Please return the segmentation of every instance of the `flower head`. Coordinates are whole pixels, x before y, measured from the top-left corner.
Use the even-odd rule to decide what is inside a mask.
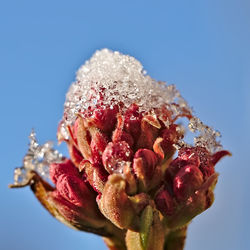
[[[78,72],[76,82],[72,84],[67,94],[63,118],[58,127],[58,140],[66,142],[69,148],[70,160],[63,157],[52,148],[51,144],[40,146],[32,133],[29,152],[24,159],[24,167],[16,170],[14,187],[30,185],[36,196],[52,215],[69,226],[103,236],[110,249],[126,248],[131,249],[183,249],[187,225],[194,217],[212,205],[213,199],[213,192],[218,176],[213,167],[223,156],[231,154],[227,151],[220,150],[221,146],[217,139],[218,133],[193,116],[192,111],[175,86],[157,82],[145,74],[140,63],[136,59],[105,49],[96,53]],[[184,130],[179,121],[184,118],[189,120],[189,129],[196,134],[193,145],[187,144],[184,139]],[[53,186],[41,178],[47,171]],[[174,157],[177,150],[178,156]]]

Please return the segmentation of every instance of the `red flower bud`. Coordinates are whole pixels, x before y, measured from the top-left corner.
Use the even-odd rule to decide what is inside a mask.
[[[155,198],[155,201],[157,209],[165,216],[171,216],[174,212],[174,203],[173,198],[169,193],[167,190],[162,190],[158,192]]]
[[[149,190],[155,187],[160,181],[160,177],[162,173],[161,171],[161,167],[157,166],[158,160],[159,162],[158,158],[154,152],[148,149],[140,149],[135,153],[133,163],[133,169],[136,177],[137,177],[139,184],[139,189],[140,191],[144,191]]]
[[[141,121],[141,131],[140,136],[137,143],[137,148],[143,148],[152,149],[153,147],[153,145],[159,133],[161,126],[161,125],[157,118],[151,115],[144,115]]]
[[[106,132],[112,131],[114,129],[116,122],[116,116],[118,111],[118,107],[116,105],[111,108],[112,107],[105,107],[107,108],[101,107],[99,108],[94,110],[93,113],[93,123],[99,128],[103,131]]]
[[[126,193],[126,183],[124,179],[118,175],[114,174],[109,176],[109,178],[104,188],[103,193],[101,197],[98,201],[99,207],[102,213],[118,227],[121,228],[129,228],[134,230],[138,229],[139,223],[136,211],[133,206],[133,202],[129,198],[129,197]]]
[[[56,184],[59,177],[64,174],[67,175],[75,176],[80,177],[79,171],[78,170],[69,159],[65,159],[64,162],[60,163],[54,163],[50,165],[50,177],[54,184]]]
[[[105,223],[105,219],[99,211],[96,205],[94,206],[93,207],[91,202],[85,204],[85,207],[79,206],[65,199],[57,190],[49,194],[48,198],[48,202],[57,209],[60,214],[65,220],[65,224],[68,224],[69,226],[73,226],[77,227],[77,229],[86,231],[87,227],[89,230],[94,231],[98,228],[102,228],[103,227]]]
[[[107,182],[108,174],[105,169],[98,165],[94,165],[89,162],[90,161],[84,160],[79,164],[79,170],[84,173],[84,175],[86,179],[93,188],[94,190],[100,194],[102,193],[106,180]]]
[[[117,126],[113,133],[112,137],[112,141],[115,142],[123,141],[127,142],[130,147],[132,147],[134,143],[134,140],[132,136],[124,130],[124,123],[123,119],[121,115],[119,115],[117,119]]]
[[[103,151],[102,160],[103,164],[106,170],[111,174],[114,172],[121,172],[124,165],[124,162],[130,161],[132,157],[132,151],[129,146],[125,141],[121,141],[121,142],[114,143],[112,142],[108,143],[108,144],[104,152]]]
[[[152,150],[146,149],[139,149],[135,154],[134,156],[134,160],[140,158],[142,159],[143,168],[144,168],[145,177],[149,179],[152,178],[153,174],[155,168],[157,163],[158,163],[158,159],[154,152]],[[135,171],[136,174],[136,169],[134,169]]]
[[[179,161],[180,159],[180,164],[182,163],[196,165],[194,166],[199,166],[200,164],[200,158],[197,152],[199,151],[195,148],[191,147],[193,148],[182,148],[179,150],[178,157]],[[202,148],[197,148],[200,149]]]
[[[66,98],[63,120],[59,125],[58,140],[67,142],[70,160],[64,158],[48,143],[39,146],[34,136],[34,131],[30,136],[30,148],[23,162],[23,167],[15,170],[15,184],[11,187],[19,187],[30,185],[33,192],[46,209],[57,219],[74,228],[102,235],[110,249],[162,250],[166,248],[170,250],[183,249],[187,225],[194,217],[208,208],[214,202],[213,190],[217,180],[214,166],[223,156],[231,154],[227,151],[218,151],[219,143],[216,139],[218,133],[201,122],[197,117],[193,117],[191,109],[174,86],[156,81],[143,73],[141,64],[133,58],[105,50],[96,53],[94,57],[79,70],[77,81],[73,83]],[[189,129],[194,133],[194,146],[189,146],[184,140],[184,129],[175,121],[184,117],[189,120]],[[48,169],[55,188],[42,179],[39,175],[46,176]],[[178,155],[173,161],[172,157],[177,149]]]
[[[97,164],[101,164],[102,160],[102,154],[105,149],[107,145],[108,141],[107,137],[101,132],[97,129],[93,128],[90,129],[91,137],[91,141],[90,146],[92,155],[91,160],[93,163]]]
[[[202,185],[203,181],[203,177],[202,173],[196,166],[192,165],[188,165],[182,168],[181,168],[175,177],[173,183],[173,187],[174,193],[178,200],[184,200],[189,196],[191,195]]]
[[[83,181],[78,177],[70,175],[63,174],[58,177],[56,188],[61,195],[67,200],[77,206],[79,206],[83,207],[90,203],[95,203],[95,196],[92,190],[92,193]]]
[[[137,141],[140,135],[141,129],[141,123],[142,115],[139,111],[139,107],[135,104],[132,104],[128,109],[125,114],[124,128],[127,133],[131,135],[134,140]]]

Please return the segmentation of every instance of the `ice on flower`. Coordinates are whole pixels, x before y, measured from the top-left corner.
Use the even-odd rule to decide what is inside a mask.
[[[211,152],[215,152],[220,150],[222,149],[222,145],[220,143],[217,139],[217,137],[221,137],[220,132],[219,132],[208,126],[203,123],[199,118],[195,117],[194,117],[190,119],[189,125],[188,125],[191,132],[199,132],[199,135],[194,138],[194,143],[196,146],[200,146],[205,147]]]
[[[20,185],[25,184],[28,180],[28,178],[27,173],[32,170],[37,172],[38,173],[42,176],[46,178],[49,176],[49,165],[52,163],[57,162],[61,162],[63,158],[62,156],[57,150],[53,149],[53,143],[51,142],[46,142],[45,144],[41,145],[38,144],[34,130],[32,130],[28,140],[30,140],[29,147],[28,151],[23,160],[23,166],[19,168],[16,168],[14,172],[14,185]]]
[[[175,85],[167,85],[165,82],[153,80],[146,72],[140,62],[133,57],[106,49],[95,52],[90,60],[80,67],[77,73],[76,80],[71,86],[66,96],[66,100],[64,106],[64,116],[60,128],[60,133],[66,140],[68,137],[67,126],[73,125],[78,114],[83,114],[85,111],[96,107],[97,103],[101,103],[104,107],[122,104],[120,110],[126,110],[131,104],[136,103],[139,107],[140,111],[144,111],[148,112],[152,111],[156,108],[165,107],[177,117],[181,113],[184,108],[192,115],[192,110],[176,88]],[[220,143],[217,141],[218,133],[211,128],[204,124],[197,118],[193,117],[190,123],[189,129],[193,132],[199,131],[200,133],[194,140],[194,145],[205,146],[210,152],[214,152],[220,149]],[[166,127],[170,126],[168,118],[160,117]],[[184,141],[180,141],[177,145],[188,145]]]
[[[81,231],[89,232],[102,236],[109,249],[148,250],[183,249],[188,225],[193,218],[207,209],[212,205],[214,198],[213,190],[216,184],[218,176],[214,167],[222,157],[230,155],[230,151],[220,150],[220,144],[217,140],[219,133],[194,116],[192,111],[175,86],[157,81],[148,76],[139,61],[132,57],[105,49],[98,52],[79,69],[76,80],[69,89],[64,107],[64,114],[58,128],[58,140],[67,143],[70,158],[63,157],[54,149],[51,141],[39,146],[34,131],[29,135],[30,142],[28,151],[24,158],[22,167],[16,169],[14,175],[15,183],[9,187],[22,187],[30,185],[32,191],[44,207],[57,219],[67,225]],[[189,127],[194,139],[194,145],[187,144],[187,140],[189,135],[185,136],[185,125]],[[49,176],[50,183],[44,179]]]
[[[60,133],[66,141],[69,137],[67,126],[73,125],[76,119],[77,115],[82,114],[87,110],[94,108],[98,104],[111,107],[115,105],[120,105],[120,110],[126,110],[131,104],[135,103],[138,105],[141,112],[150,112],[153,114],[155,108],[164,107],[170,110],[177,118],[183,108],[192,114],[192,110],[176,88],[175,85],[167,85],[165,82],[153,80],[146,72],[140,62],[133,57],[122,54],[116,51],[114,52],[107,49],[103,49],[95,53],[91,59],[81,66],[77,73],[76,80],[69,88],[64,106],[64,115],[60,127]],[[30,135],[30,146],[28,152],[24,158],[23,167],[15,169],[15,183],[23,183],[27,181],[26,174],[28,170],[35,170],[43,176],[47,176],[49,169],[48,165],[53,162],[59,161],[63,158],[57,151],[53,149],[53,145],[50,141],[40,146],[37,141],[33,130]],[[217,138],[221,135],[217,131],[206,125],[198,117],[192,117],[189,122],[189,128],[191,132],[199,134],[194,137],[194,145],[206,147],[211,152],[215,152],[221,149],[221,145]],[[181,140],[176,144],[177,149],[188,145],[185,141]],[[160,117],[167,128],[170,124],[168,118]]]
[[[187,109],[190,109],[174,85],[167,85],[162,82],[158,82],[147,75],[146,75],[140,62],[133,57],[116,52],[111,51],[107,49],[104,49],[96,52],[91,59],[81,66],[77,73],[76,81],[71,86],[66,97],[64,119],[66,123],[71,125],[75,121],[76,115],[74,114],[83,112],[89,108],[95,106],[98,101],[102,98],[102,104],[105,105],[123,104],[124,108],[128,108],[131,104],[135,103],[139,106],[141,111],[148,111],[163,105],[168,105],[175,102],[180,104],[181,106],[185,105]]]

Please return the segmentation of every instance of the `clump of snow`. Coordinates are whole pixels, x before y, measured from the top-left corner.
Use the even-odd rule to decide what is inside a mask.
[[[106,49],[98,51],[78,70],[75,82],[71,85],[67,94],[64,106],[64,115],[60,127],[60,134],[68,140],[67,127],[73,125],[77,115],[84,113],[85,111],[95,107],[101,103],[102,106],[120,105],[122,102],[121,111],[126,110],[131,104],[136,103],[139,107],[141,111],[149,112],[160,107],[164,106],[177,117],[184,109],[192,115],[192,110],[176,88],[175,85],[168,85],[164,82],[156,80],[147,75],[140,62],[133,57],[122,54],[117,51],[113,51]],[[198,118],[194,117],[190,121],[189,127],[191,131],[200,133],[194,139],[194,145],[199,146],[204,146],[211,152],[217,151],[221,146],[217,139],[219,133],[203,123]],[[167,127],[169,120],[164,121]],[[179,144],[186,145],[183,141]]]
[[[98,103],[102,102],[102,105],[116,105],[122,103],[124,109],[128,108],[131,104],[136,103],[139,107],[141,111],[149,111],[167,104],[178,103],[181,107],[186,106],[187,109],[190,109],[174,85],[167,85],[162,82],[158,82],[147,75],[140,62],[133,57],[126,55],[124,55],[116,51],[114,52],[107,49],[103,49],[95,53],[91,59],[81,66],[77,73],[76,80],[71,86],[66,96],[66,101],[64,107],[64,120],[67,125],[73,124],[76,118],[76,113],[81,113],[96,105]]]

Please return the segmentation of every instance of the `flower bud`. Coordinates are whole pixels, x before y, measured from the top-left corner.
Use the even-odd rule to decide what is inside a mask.
[[[110,249],[147,250],[181,250],[184,246],[187,224],[197,215],[210,207],[214,199],[213,190],[217,180],[214,166],[223,156],[231,154],[227,151],[218,151],[220,145],[216,138],[219,134],[192,115],[192,111],[175,86],[156,81],[144,73],[142,66],[136,59],[106,49],[98,52],[79,70],[76,80],[67,93],[63,117],[58,130],[58,140],[67,142],[70,160],[64,158],[57,150],[53,149],[51,143],[38,144],[33,130],[30,136],[30,147],[24,158],[22,167],[15,170],[13,187],[21,187],[29,185],[36,196],[42,204],[54,217],[73,228],[101,235]],[[184,129],[177,123],[177,119],[184,117],[189,120],[189,130],[194,133],[194,146],[189,145],[184,140]],[[47,177],[48,168],[50,173],[50,177],[55,186],[53,187],[39,176]],[[179,155],[172,161],[172,157],[177,149]]]
[[[189,222],[196,216],[206,210],[212,204],[213,200],[213,190],[217,181],[218,174],[214,174],[208,178],[194,193],[189,196],[184,200],[176,200],[175,208],[173,214],[165,217],[166,219],[167,226],[172,229],[176,229],[181,227],[185,225]]]
[[[94,123],[96,127],[100,129],[104,132],[108,132],[113,130],[116,122],[116,115],[118,111],[118,109],[117,105],[115,105],[111,107],[100,107],[96,109],[94,109],[93,114],[93,125]]]
[[[157,157],[153,151],[148,149],[140,149],[135,153],[134,158],[135,159],[141,158],[144,166],[145,176],[148,178],[152,177],[153,173],[155,167],[158,162],[158,158]]]
[[[118,115],[117,122],[117,126],[113,133],[112,137],[112,141],[115,143],[120,141],[124,141],[127,142],[130,147],[132,147],[134,143],[134,140],[132,136],[124,130],[124,123],[123,119],[121,115]]]
[[[161,126],[157,118],[153,116],[149,115],[146,115],[142,118],[141,123],[141,131],[140,136],[137,143],[137,148],[143,148],[152,149],[153,147],[154,142],[157,137],[159,133],[159,128],[160,130]]]
[[[196,166],[192,165],[187,165],[179,170],[179,171],[175,177],[173,183],[173,190],[175,195],[178,200],[184,200],[189,196],[191,195],[202,185],[203,181],[203,177],[202,173]]]
[[[79,171],[78,170],[69,159],[65,159],[63,162],[59,163],[52,163],[50,166],[50,177],[53,183],[56,184],[59,177],[64,174],[67,175],[75,176],[80,177]]]
[[[57,181],[56,188],[57,190],[63,198],[67,200],[77,206],[86,207],[86,205],[95,206],[96,204],[95,199],[95,195],[93,191],[91,192],[85,183],[78,177],[70,175],[63,174],[61,175],[60,175]]]
[[[121,172],[125,162],[130,161],[132,157],[132,151],[129,146],[125,141],[121,141],[116,143],[110,142],[105,149],[102,156],[102,161],[104,166],[107,171],[111,174],[114,172]]]
[[[86,206],[82,207],[77,201],[77,199],[73,200],[72,197],[68,197],[65,200],[66,195],[63,197],[59,191],[56,190],[48,195],[47,200],[48,198],[48,203],[52,206],[58,211],[55,217],[60,220],[62,216],[65,224],[71,227],[73,227],[79,230],[94,232],[99,230],[96,229],[104,227],[105,223],[105,219],[99,211],[95,203],[95,206],[91,206],[91,202],[84,204]]]
[[[134,141],[137,141],[140,135],[141,131],[141,123],[142,115],[139,111],[139,107],[135,104],[132,104],[128,109],[125,114],[124,127],[125,131],[132,136],[133,139],[134,137]]]
[[[181,136],[181,135],[178,129],[178,125],[174,124],[171,124],[170,126],[162,131],[160,135],[163,139],[161,143],[161,147],[164,152],[165,156],[165,157],[170,158],[174,153],[176,149],[175,148],[173,145],[175,142],[176,144],[178,140]]]
[[[91,137],[91,141],[90,146],[92,155],[91,160],[92,163],[97,164],[101,164],[102,162],[102,154],[106,147],[108,143],[108,140],[106,136],[100,131],[96,128],[92,127],[89,129]]]
[[[78,180],[70,183],[73,178],[65,178],[66,174],[59,175],[57,182],[59,190],[55,189],[48,183],[43,180],[37,173],[33,171],[29,171],[27,174],[28,179],[25,185],[30,185],[33,192],[42,205],[47,209],[49,213],[61,222],[72,228],[79,230],[96,233],[102,236],[109,236],[113,234],[110,232],[118,233],[116,228],[108,221],[103,216],[100,212],[95,202],[95,196],[88,190],[86,186],[79,184]],[[86,196],[86,201],[82,195],[77,193],[80,192],[79,186]],[[64,179],[62,184],[59,184],[61,178]],[[78,187],[73,186],[75,182],[78,182],[76,185]],[[16,185],[10,187],[22,187]]]
[[[133,169],[136,176],[139,182],[139,190],[144,191],[154,187],[155,185],[159,183],[160,179],[161,173],[160,167],[157,168],[158,158],[155,153],[151,150],[147,149],[140,149],[135,153],[133,163]]]
[[[120,228],[132,229],[134,230],[138,227],[139,223],[137,215],[132,203],[126,193],[126,182],[120,175],[114,174],[108,177],[110,178],[105,185],[101,198],[98,200],[98,204],[101,211],[113,224]]]
[[[84,176],[89,183],[93,188],[94,190],[100,194],[102,193],[106,180],[107,182],[108,174],[105,169],[98,165],[94,165],[89,162],[90,161],[84,160],[79,164],[79,169],[82,173],[83,171]]]
[[[161,189],[156,195],[155,200],[154,198],[156,205],[157,209],[165,216],[171,216],[174,212],[174,202],[173,198],[166,189]]]

